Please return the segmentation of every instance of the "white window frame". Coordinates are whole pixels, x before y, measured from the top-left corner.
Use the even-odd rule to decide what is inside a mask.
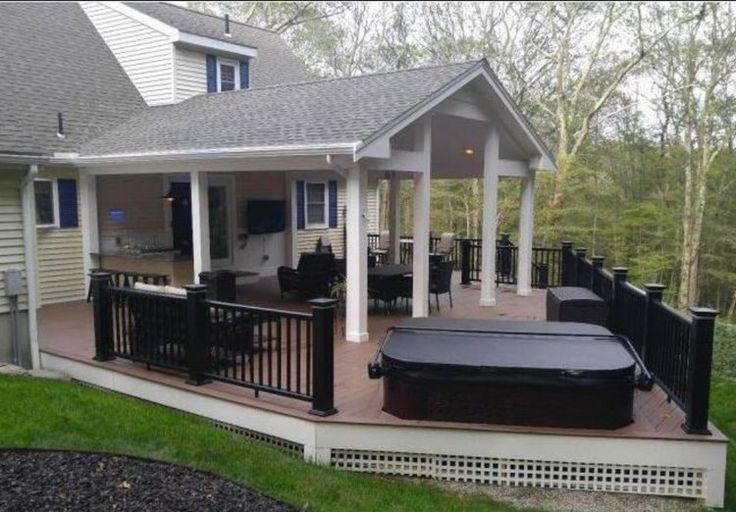
[[[221,75],[221,65],[226,65],[234,67],[234,90],[240,90],[240,64],[238,60],[229,59],[218,57],[217,60],[216,72],[217,80],[217,92],[228,92],[222,90]]]
[[[51,228],[58,228],[60,224],[58,189],[57,180],[56,178],[34,178],[34,221],[36,221],[36,228],[46,229]],[[37,220],[35,185],[36,182],[50,182],[52,190],[52,210],[54,218],[53,223],[39,224]]]
[[[327,229],[329,226],[329,191],[328,182],[324,181],[305,181],[304,188],[304,196],[303,200],[304,206],[304,213],[305,229]],[[324,214],[323,216],[324,222],[320,223],[310,223],[308,213],[308,189],[309,185],[321,185],[324,190]]]

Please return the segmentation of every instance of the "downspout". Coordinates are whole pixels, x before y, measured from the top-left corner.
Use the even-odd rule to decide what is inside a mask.
[[[40,357],[38,339],[37,308],[39,303],[38,296],[38,283],[35,218],[35,211],[34,180],[38,174],[39,169],[37,164],[31,164],[22,182],[22,214],[24,249],[28,311],[28,328],[32,368],[40,370]]]

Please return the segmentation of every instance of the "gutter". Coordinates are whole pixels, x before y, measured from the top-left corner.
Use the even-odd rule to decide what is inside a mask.
[[[5,153],[0,153],[0,163],[13,164],[21,164],[25,165],[47,163],[51,160],[51,157],[38,154],[27,154]]]
[[[66,154],[63,158],[52,159],[52,163],[71,163],[81,167],[99,164],[114,164],[157,161],[181,161],[234,158],[263,158],[301,156],[322,156],[326,154],[336,154],[353,155],[358,142],[343,143],[312,145],[268,146],[253,147],[178,150],[154,152],[124,153],[105,155],[87,155],[83,156]]]
[[[28,312],[28,327],[32,369],[40,369],[40,356],[38,338],[38,327],[37,310],[39,306],[39,302],[36,239],[35,210],[34,179],[38,175],[39,169],[37,164],[30,164],[22,183],[22,216],[24,251]]]

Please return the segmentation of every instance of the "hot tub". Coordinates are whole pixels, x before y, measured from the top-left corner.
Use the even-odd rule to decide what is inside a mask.
[[[442,318],[410,319],[389,331],[375,362],[368,366],[371,378],[383,377],[384,411],[403,419],[431,420],[577,428],[614,429],[631,423],[637,362],[627,347],[626,341],[600,326],[576,323],[457,320]]]

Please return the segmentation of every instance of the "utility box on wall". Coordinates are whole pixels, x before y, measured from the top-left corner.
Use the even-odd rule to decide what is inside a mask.
[[[20,269],[11,268],[4,271],[4,292],[7,297],[18,297],[22,292],[22,282]]]

